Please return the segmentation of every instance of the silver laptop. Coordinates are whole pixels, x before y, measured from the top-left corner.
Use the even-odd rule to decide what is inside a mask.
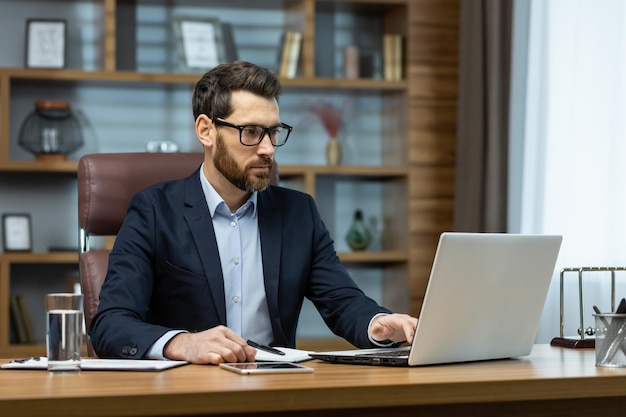
[[[534,343],[540,319],[563,236],[475,233],[443,233],[440,237],[417,327],[411,347],[367,349],[312,353],[312,357],[335,363],[363,364],[397,366],[410,366],[501,359],[528,355]]]

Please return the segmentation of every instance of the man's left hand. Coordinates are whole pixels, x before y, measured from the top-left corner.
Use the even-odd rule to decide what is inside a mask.
[[[413,340],[413,336],[416,328],[418,319],[406,314],[395,313],[376,317],[372,323],[370,330],[372,338],[377,341],[387,341],[400,342],[407,341],[410,345]]]

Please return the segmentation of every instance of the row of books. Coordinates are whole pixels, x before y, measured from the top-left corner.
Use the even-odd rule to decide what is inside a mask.
[[[404,61],[404,36],[397,34],[383,34],[383,75],[385,80],[390,81],[398,81],[403,79],[404,75],[403,70],[405,62]]]
[[[278,75],[283,78],[293,78],[297,76],[300,62],[302,46],[302,32],[288,30],[283,33],[279,42],[278,55]],[[405,53],[404,50],[404,36],[397,34],[383,34],[383,78],[388,81],[398,81],[404,78]],[[344,52],[344,60],[350,57],[350,61],[344,62],[344,76],[347,78],[359,78],[359,65],[358,48],[347,48]],[[346,52],[352,52],[352,54],[346,54]]]
[[[33,344],[35,341],[31,319],[27,309],[25,297],[22,295],[15,295],[10,299],[11,319],[17,340],[18,343],[23,344]]]
[[[295,78],[298,72],[300,57],[302,46],[302,32],[288,30],[282,34],[278,51],[278,75],[283,78]]]

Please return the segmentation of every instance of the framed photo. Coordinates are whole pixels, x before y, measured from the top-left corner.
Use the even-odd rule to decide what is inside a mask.
[[[66,20],[61,20],[28,19],[26,26],[26,68],[35,68],[58,69],[65,67],[66,40]]]
[[[2,225],[3,247],[5,252],[18,251],[32,251],[32,238],[31,219],[29,214],[4,214],[2,217]]]
[[[174,19],[174,30],[176,38],[179,63],[184,70],[195,71],[206,71],[226,61],[226,53],[223,40],[223,29],[218,19],[212,18],[194,18],[178,17]]]

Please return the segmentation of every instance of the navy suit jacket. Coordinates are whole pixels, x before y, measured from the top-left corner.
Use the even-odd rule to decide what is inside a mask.
[[[110,256],[108,272],[100,294],[99,310],[91,323],[90,335],[95,351],[101,357],[141,358],[155,341],[169,330],[180,329],[196,332],[227,324],[223,278],[215,234],[197,170],[193,175],[184,179],[157,184],[136,194],[132,200]],[[372,347],[367,331],[368,323],[375,314],[388,311],[366,296],[351,279],[336,255],[333,242],[321,219],[314,201],[310,195],[280,187],[270,186],[258,195],[258,218],[265,289],[275,345],[295,347],[297,323],[304,297],[312,301],[331,330],[358,347]]]

